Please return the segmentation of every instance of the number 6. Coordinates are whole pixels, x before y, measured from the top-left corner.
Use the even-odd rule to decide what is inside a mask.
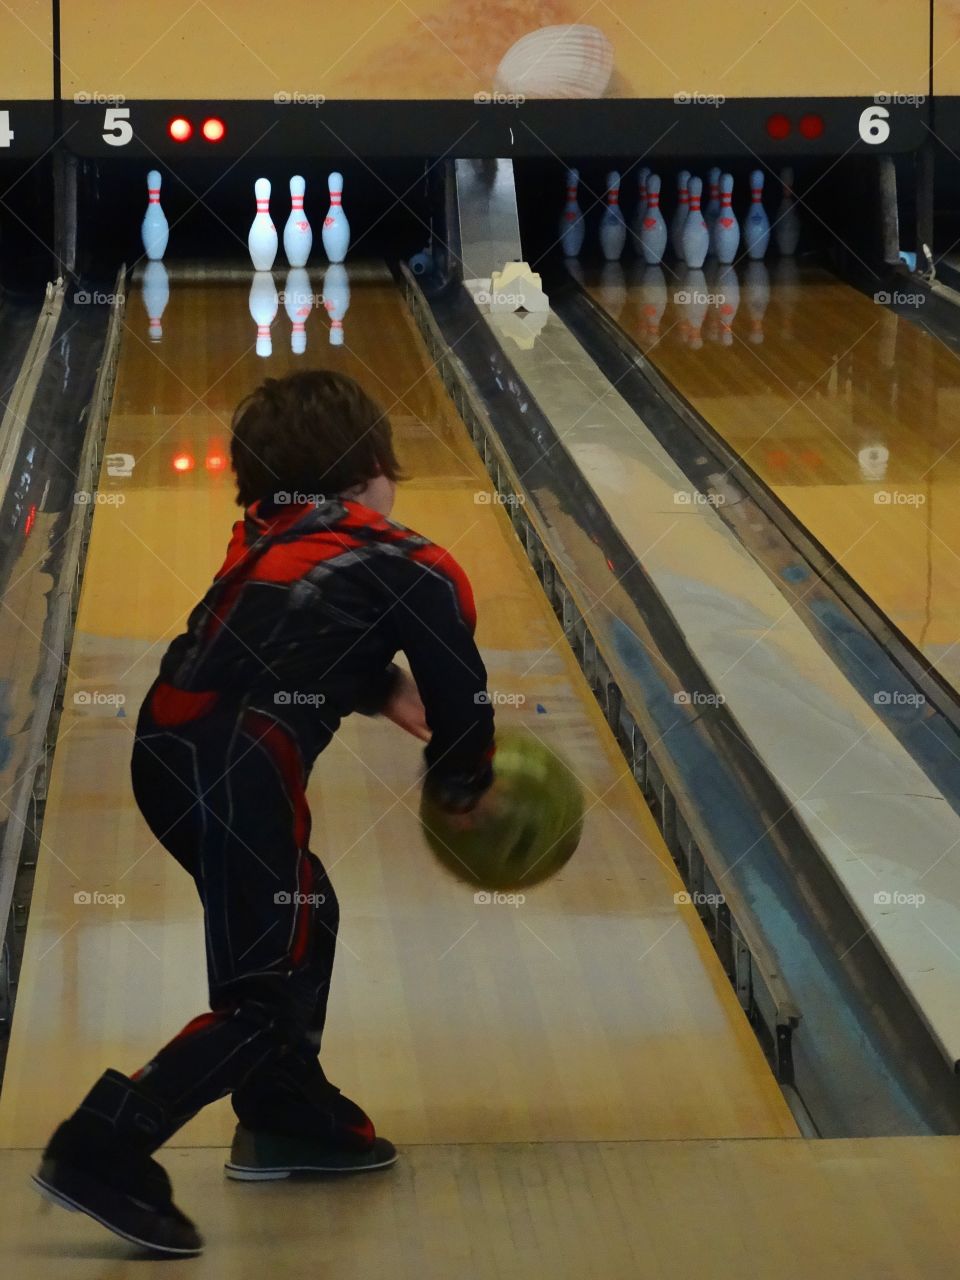
[[[126,107],[112,107],[105,110],[103,139],[106,144],[113,146],[123,146],[130,142],[133,136],[133,129],[129,121],[130,109]]]
[[[889,112],[884,106],[874,105],[865,109],[861,114],[859,120],[859,133],[861,140],[872,145],[877,145],[886,142],[889,138],[891,130],[888,122]]]

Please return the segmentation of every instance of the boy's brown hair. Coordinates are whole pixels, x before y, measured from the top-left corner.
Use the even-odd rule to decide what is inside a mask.
[[[326,370],[297,372],[281,378],[269,378],[238,405],[232,420],[231,459],[238,486],[237,501],[245,508],[258,499],[293,493],[334,495],[364,484],[380,473],[395,481],[403,478],[393,448],[391,426],[385,413],[352,377]]]

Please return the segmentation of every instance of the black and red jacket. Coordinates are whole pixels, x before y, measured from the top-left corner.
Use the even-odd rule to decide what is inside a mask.
[[[466,807],[490,783],[494,717],[486,692],[486,672],[474,640],[476,613],[470,584],[453,557],[433,543],[356,502],[334,497],[318,503],[279,506],[263,501],[250,507],[234,528],[226,558],[210,589],[191,613],[186,631],[169,646],[144,711],[152,725],[173,728],[215,711],[260,710],[279,720],[297,741],[308,769],[345,716],[355,711],[373,715],[383,707],[398,672],[391,659],[403,650],[423,700],[432,737],[425,751],[429,784],[443,805]]]

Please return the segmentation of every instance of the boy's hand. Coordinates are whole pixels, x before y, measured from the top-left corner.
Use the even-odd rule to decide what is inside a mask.
[[[424,742],[429,742],[432,735],[425,718],[425,710],[417,687],[411,676],[402,670],[391,695],[381,711],[383,716]]]

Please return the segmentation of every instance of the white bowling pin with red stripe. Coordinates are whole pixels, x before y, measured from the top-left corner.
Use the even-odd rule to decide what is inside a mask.
[[[267,178],[260,178],[255,183],[255,190],[257,211],[248,235],[248,248],[256,272],[270,271],[276,258],[278,246],[278,236],[269,211],[271,184]]]
[[[290,178],[291,211],[283,231],[283,245],[290,268],[301,268],[306,265],[312,246],[313,237],[311,227],[304,211],[305,181],[302,176],[296,175]]]
[[[620,173],[613,170],[607,177],[606,206],[602,216],[599,233],[600,244],[604,258],[609,262],[617,261],[622,256],[627,234],[627,229],[619,203]]]
[[[713,227],[713,249],[719,262],[724,265],[732,264],[736,257],[740,240],[740,228],[732,207],[733,189],[734,181],[732,175],[723,173],[720,183],[720,191],[721,205],[719,215]]]
[[[330,206],[323,223],[322,238],[324,249],[330,263],[338,264],[344,261],[350,242],[350,227],[342,206],[342,195],[344,182],[342,174],[335,171],[328,176],[328,187],[330,199]]]

